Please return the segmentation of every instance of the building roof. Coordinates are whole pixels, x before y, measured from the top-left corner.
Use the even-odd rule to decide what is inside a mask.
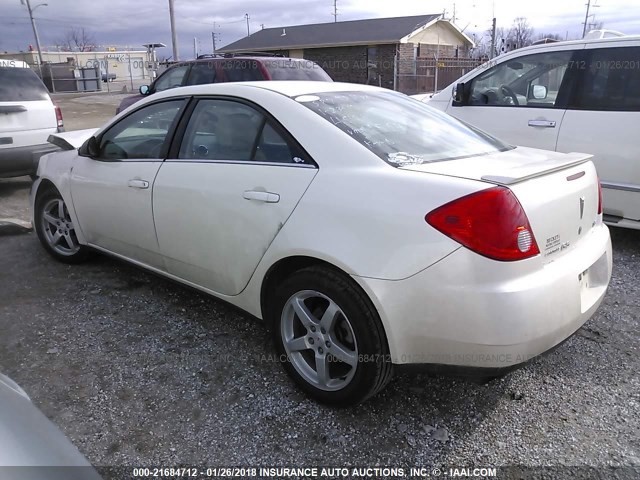
[[[221,53],[229,53],[247,51],[257,51],[280,50],[326,47],[333,46],[391,44],[400,42],[400,40],[421,27],[440,18],[442,14],[372,19],[281,27],[264,29],[219,49]]]

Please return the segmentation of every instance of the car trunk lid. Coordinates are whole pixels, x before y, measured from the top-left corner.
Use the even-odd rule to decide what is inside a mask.
[[[548,263],[574,249],[602,219],[598,211],[599,196],[597,174],[590,155],[576,153],[564,154],[521,147],[513,150],[488,155],[441,162],[407,165],[400,169],[471,179],[489,184],[506,186],[516,195],[528,218],[543,262]]]

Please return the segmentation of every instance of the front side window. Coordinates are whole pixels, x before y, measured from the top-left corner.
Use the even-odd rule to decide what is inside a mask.
[[[512,106],[553,108],[559,106],[558,97],[563,80],[571,63],[572,51],[559,51],[525,56],[506,61],[494,67],[479,75],[472,80],[468,104],[478,106]]]
[[[205,99],[198,102],[188,123],[179,152],[179,159],[264,162],[277,163],[304,163],[304,157],[276,126],[259,111],[246,104],[230,100],[212,100]]]
[[[49,95],[47,90],[37,74],[29,68],[11,67],[0,67],[0,102],[7,102],[49,100]]]
[[[99,148],[99,159],[111,161],[133,159],[159,159],[163,147],[170,129],[184,103],[184,100],[173,100],[150,105],[142,108],[124,118],[109,129],[100,137]]]
[[[612,48],[596,49],[590,52],[590,59],[584,63],[580,83],[573,103],[575,108],[600,111],[640,111],[640,47],[620,47]]]
[[[156,92],[178,87],[183,86],[185,77],[189,69],[189,65],[179,65],[179,66],[171,68],[161,75],[153,85],[153,91]]]
[[[185,85],[198,85],[205,84],[214,83],[216,78],[216,73],[215,66],[214,62],[207,61],[209,62],[198,62],[193,65],[189,73],[188,79]]]
[[[321,93],[301,96],[297,100],[349,135],[385,161],[394,166],[434,162],[489,154],[513,148],[486,134],[465,124],[444,113],[406,96],[394,92],[378,91],[372,92],[348,91],[342,92]]]

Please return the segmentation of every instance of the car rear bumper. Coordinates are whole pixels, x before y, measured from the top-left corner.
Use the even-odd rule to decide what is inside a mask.
[[[556,346],[576,332],[596,312],[605,294],[612,272],[612,258],[610,236],[606,226],[598,225],[592,229],[573,250],[541,267],[541,258],[535,258],[518,262],[498,262],[484,258],[464,248],[460,248],[434,265],[413,276],[401,281],[389,281],[355,277],[373,300],[381,316],[389,342],[392,361],[396,364],[423,364],[445,367],[470,367],[484,370],[484,376],[496,375],[522,364]]]
[[[0,148],[0,177],[12,177],[24,175],[34,175],[37,171],[39,160],[42,155],[59,150],[59,148],[49,143],[43,144],[9,148]]]

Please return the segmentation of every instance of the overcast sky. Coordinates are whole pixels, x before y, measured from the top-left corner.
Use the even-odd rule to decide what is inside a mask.
[[[526,16],[537,33],[555,33],[577,39],[581,34],[586,8],[586,0],[538,0],[534,1],[502,0],[459,0],[455,1],[423,0],[338,0],[338,20],[346,20],[440,13],[446,10],[447,17],[452,17],[455,3],[456,23],[468,33],[484,33],[490,26],[493,15],[497,17],[498,26],[509,27],[515,17]],[[55,45],[70,27],[83,27],[94,36],[98,44],[104,46],[139,46],[144,43],[157,42],[165,43],[168,47],[159,51],[161,57],[171,57],[171,42],[168,0],[30,0],[33,7],[41,3],[49,4],[37,8],[34,12],[43,48]],[[218,46],[223,46],[247,35],[245,13],[249,14],[250,32],[256,32],[263,23],[266,28],[333,21],[333,0],[175,0],[175,9],[180,59],[193,58],[195,36],[200,53],[210,53],[212,49],[212,30],[215,21]],[[0,0],[0,51],[23,51],[35,43],[26,7],[18,0]],[[640,34],[640,2],[636,0],[595,0],[596,8],[592,8],[596,21],[603,21],[606,28],[617,30],[630,34]]]

